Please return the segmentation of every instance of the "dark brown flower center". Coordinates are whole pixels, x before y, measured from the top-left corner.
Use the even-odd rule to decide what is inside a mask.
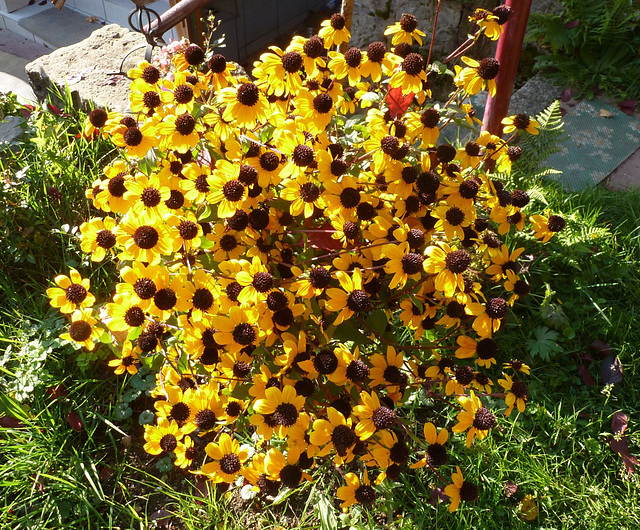
[[[566,226],[566,222],[564,218],[558,215],[551,215],[548,220],[547,224],[550,231],[555,232],[559,232],[563,230]]]
[[[304,43],[303,48],[304,53],[310,58],[314,59],[320,57],[324,52],[324,46],[323,39],[317,35],[313,35]]]
[[[408,33],[411,33],[416,30],[418,23],[417,19],[414,14],[403,13],[400,19],[399,24],[402,30]]]
[[[242,105],[250,107],[254,106],[258,102],[259,98],[259,90],[257,86],[253,83],[242,83],[237,90],[237,99]]]
[[[370,61],[376,63],[381,63],[385,56],[387,50],[385,44],[379,41],[376,41],[369,44],[367,52],[367,56]]]
[[[464,221],[465,217],[465,213],[458,207],[455,206],[448,209],[445,215],[445,218],[449,224],[453,226],[457,226],[461,225]]]
[[[207,431],[212,429],[215,427],[217,420],[215,413],[209,409],[204,409],[197,412],[194,418],[194,421],[197,427],[202,431]]]
[[[321,114],[326,114],[330,112],[333,106],[333,101],[330,95],[326,93],[321,93],[314,97],[313,102],[313,106],[316,111]]]
[[[361,65],[362,57],[362,53],[360,49],[356,47],[352,47],[347,50],[344,56],[347,65],[352,68],[356,68]]]
[[[422,269],[424,258],[421,254],[410,252],[402,256],[401,262],[403,271],[407,274],[411,275],[419,273]]]
[[[224,473],[228,475],[233,475],[240,471],[241,467],[241,463],[238,455],[234,454],[225,454],[220,460],[220,470]]]
[[[150,208],[157,206],[161,200],[161,194],[159,190],[155,188],[151,187],[146,187],[141,194],[141,200],[145,207]]]
[[[176,131],[182,135],[187,136],[191,134],[195,130],[196,123],[195,119],[188,113],[183,113],[177,117],[175,123]]]
[[[221,54],[214,54],[208,62],[209,69],[214,73],[217,74],[223,73],[226,69],[227,62],[225,57]]]
[[[188,63],[193,66],[197,65],[203,62],[205,58],[205,52],[201,47],[196,44],[190,44],[184,53],[185,58]]]
[[[396,416],[394,412],[386,407],[382,406],[375,409],[372,414],[372,420],[375,428],[379,430],[392,428],[396,421]]]
[[[153,280],[149,278],[144,277],[136,280],[133,286],[133,290],[138,297],[143,300],[147,300],[153,297],[156,292],[156,286]]]
[[[454,273],[460,274],[466,271],[471,261],[471,256],[466,250],[462,249],[451,252],[446,255],[445,261],[447,269]]]
[[[340,196],[340,201],[343,207],[348,209],[355,208],[359,204],[360,200],[360,192],[356,189],[352,187],[346,187],[341,191]]]
[[[342,30],[345,26],[346,22],[344,16],[339,13],[335,13],[331,16],[330,21],[331,27],[336,30]]]
[[[337,425],[334,429],[331,435],[331,440],[339,456],[345,456],[349,448],[355,444],[357,440],[357,436],[352,428],[351,428],[346,425]]]
[[[259,162],[262,169],[269,172],[273,171],[277,169],[280,163],[280,157],[275,153],[270,151],[263,153],[260,157]]]
[[[292,159],[295,165],[299,167],[305,167],[311,165],[314,161],[314,153],[312,148],[306,145],[301,144],[295,147],[292,155]]]
[[[177,298],[176,294],[172,289],[168,288],[164,288],[157,291],[154,296],[154,303],[158,309],[165,311],[173,308],[177,302]]]
[[[73,283],[65,289],[65,296],[68,301],[75,304],[81,304],[86,298],[88,293],[86,289],[81,284]]]
[[[83,342],[90,338],[92,329],[91,330],[91,326],[88,322],[81,320],[77,320],[79,321],[72,322],[69,329],[69,334],[72,339],[77,342]]]
[[[499,71],[499,62],[494,58],[489,57],[481,60],[477,68],[477,72],[480,77],[485,80],[492,80],[498,75]]]
[[[133,127],[129,127],[124,131],[123,135],[123,139],[126,145],[130,147],[135,147],[141,144],[143,139],[142,133],[138,127],[134,126]]]
[[[127,325],[131,327],[137,327],[143,324],[145,319],[143,310],[137,306],[133,306],[126,310],[124,316],[124,320]]]
[[[369,296],[366,292],[362,290],[357,289],[348,295],[346,304],[348,308],[352,311],[356,313],[369,311],[371,308],[371,304]]]
[[[256,339],[256,331],[250,324],[246,323],[241,323],[236,325],[232,333],[233,339],[236,343],[243,346],[247,346],[253,343]]]
[[[104,126],[108,118],[108,115],[106,111],[102,109],[95,109],[89,113],[89,120],[92,125],[97,128],[100,128]]]
[[[476,412],[475,417],[473,421],[473,425],[476,429],[485,431],[491,429],[497,425],[497,421],[495,416],[487,407],[481,406]]]
[[[159,233],[153,226],[144,225],[137,228],[134,232],[132,237],[134,242],[139,248],[147,250],[152,248],[158,243],[159,239]]]
[[[194,93],[192,87],[186,84],[182,84],[177,87],[174,92],[174,96],[177,103],[182,104],[186,104],[190,102],[194,97]]]
[[[175,450],[177,446],[177,441],[176,437],[172,434],[166,434],[160,439],[159,444],[160,448],[165,452],[171,452]]]
[[[409,75],[413,76],[417,76],[423,71],[424,67],[424,59],[420,54],[416,53],[409,53],[404,59],[402,63],[402,69]]]
[[[486,307],[486,312],[488,316],[492,319],[500,319],[504,318],[507,314],[508,310],[508,306],[506,301],[502,298],[497,297],[489,300]]]
[[[303,64],[303,57],[297,52],[294,51],[285,53],[282,57],[282,64],[286,72],[290,73],[294,73],[299,71]]]
[[[231,202],[236,202],[242,199],[245,189],[244,185],[238,180],[233,179],[229,181],[224,184],[222,189],[225,199]]]
[[[285,427],[289,427],[295,424],[297,420],[299,415],[298,411],[294,405],[290,403],[282,403],[277,406],[275,411],[273,414],[273,418],[276,423],[277,424]]]
[[[160,77],[160,72],[156,67],[149,65],[142,72],[142,79],[149,84],[155,84],[159,81]]]

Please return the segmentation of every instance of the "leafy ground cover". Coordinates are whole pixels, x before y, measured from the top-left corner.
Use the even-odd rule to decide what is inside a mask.
[[[534,200],[531,213],[549,208],[568,219],[567,231],[547,246],[531,270],[532,293],[526,305],[511,316],[516,323],[503,338],[532,368],[530,404],[524,414],[500,422],[498,430],[461,457],[460,465],[480,484],[480,499],[452,514],[436,502],[438,494],[416,475],[406,475],[384,504],[373,511],[356,509],[341,515],[326,495],[339,485],[322,479],[273,500],[263,511],[252,501],[210,490],[178,470],[167,471],[142,450],[140,416],[152,406],[143,392],[150,386],[143,372],[130,379],[116,378],[104,363],[90,363],[57,339],[63,324],[50,308],[44,294],[52,275],[68,266],[80,265],[81,256],[74,233],[88,206],[83,191],[111,155],[108,145],[77,138],[82,117],[35,109],[26,140],[2,154],[2,253],[0,318],[1,370],[0,488],[3,492],[0,519],[7,528],[114,528],[299,527],[411,528],[429,526],[452,528],[563,528],[632,528],[640,525],[637,474],[633,472],[633,456],[624,458],[610,448],[620,411],[629,417],[627,454],[637,452],[638,442],[638,303],[640,292],[639,192],[610,192],[599,187],[579,194],[567,194],[539,180],[527,181],[514,170],[514,184],[527,189]],[[91,283],[108,291],[105,270],[96,266]]]

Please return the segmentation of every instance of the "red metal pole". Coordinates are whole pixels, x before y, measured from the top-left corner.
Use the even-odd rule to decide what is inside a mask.
[[[511,8],[513,12],[512,17],[505,23],[505,31],[499,38],[495,57],[500,65],[499,72],[496,78],[496,93],[494,97],[488,96],[483,121],[482,129],[501,137],[503,128],[501,120],[506,117],[513,89],[516,74],[522,48],[532,0],[506,0],[505,4]]]

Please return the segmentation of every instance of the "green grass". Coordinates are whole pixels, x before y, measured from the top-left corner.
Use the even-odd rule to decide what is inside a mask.
[[[43,294],[56,274],[82,262],[71,230],[89,215],[83,189],[95,179],[110,153],[106,144],[76,138],[78,116],[63,120],[47,113],[38,116],[24,143],[0,157],[0,171],[8,184],[2,188],[0,259],[8,266],[0,268],[0,359],[11,344],[11,355],[31,341],[33,346],[23,350],[27,356],[47,352],[27,406],[19,406],[9,398],[5,386],[0,386],[0,411],[11,410],[25,425],[19,428],[0,428],[0,528],[153,528],[165,516],[177,528],[399,528],[640,528],[640,494],[637,475],[626,476],[620,458],[607,447],[612,414],[623,410],[629,417],[630,452],[638,454],[640,405],[638,386],[640,285],[640,192],[610,192],[599,187],[579,194],[565,194],[554,186],[529,181],[525,188],[542,189],[548,205],[534,200],[530,212],[548,208],[567,217],[568,229],[544,248],[522,236],[513,239],[538,255],[531,265],[532,294],[511,317],[502,341],[504,356],[522,358],[532,366],[530,405],[522,415],[499,419],[499,427],[485,440],[449,458],[482,487],[479,500],[450,515],[446,503],[439,506],[429,503],[435,484],[433,476],[423,471],[407,474],[374,509],[341,514],[330,499],[340,481],[330,473],[315,472],[315,481],[258,509],[254,503],[216,491],[198,494],[192,477],[176,471],[162,474],[145,454],[137,414],[151,404],[144,396],[132,402],[133,419],[117,420],[116,407],[131,388],[124,378],[114,378],[100,361],[77,364],[77,352],[54,341],[60,327]],[[605,391],[599,373],[600,357],[588,347],[596,338],[608,343],[624,364],[623,382]],[[533,354],[528,341],[540,327],[552,332],[554,349]],[[531,524],[519,517],[519,502],[526,494],[534,497],[540,516]],[[0,385],[15,379],[20,364],[11,357],[0,366]],[[92,281],[100,290],[109,291],[107,267],[93,267]],[[578,363],[584,363],[596,382],[588,387],[578,374]],[[81,432],[73,431],[66,416],[74,410],[84,423]],[[54,399],[44,390],[63,384],[69,394]],[[503,494],[507,480],[519,487],[512,499]],[[46,190],[55,185],[63,195],[59,202]]]

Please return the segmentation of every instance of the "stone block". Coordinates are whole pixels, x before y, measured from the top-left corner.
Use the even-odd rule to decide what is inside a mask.
[[[41,100],[45,100],[50,91],[54,88],[64,94],[66,83],[72,95],[74,106],[85,110],[89,109],[91,100],[96,107],[105,107],[111,110],[123,112],[128,109],[128,88],[130,81],[124,76],[114,76],[113,73],[118,71],[124,57],[135,47],[147,43],[142,35],[113,24],[101,28],[95,31],[86,39],[74,45],[61,48],[26,65],[27,74],[36,96]],[[129,56],[123,67],[124,71],[134,66],[143,59],[145,49],[141,48]]]

